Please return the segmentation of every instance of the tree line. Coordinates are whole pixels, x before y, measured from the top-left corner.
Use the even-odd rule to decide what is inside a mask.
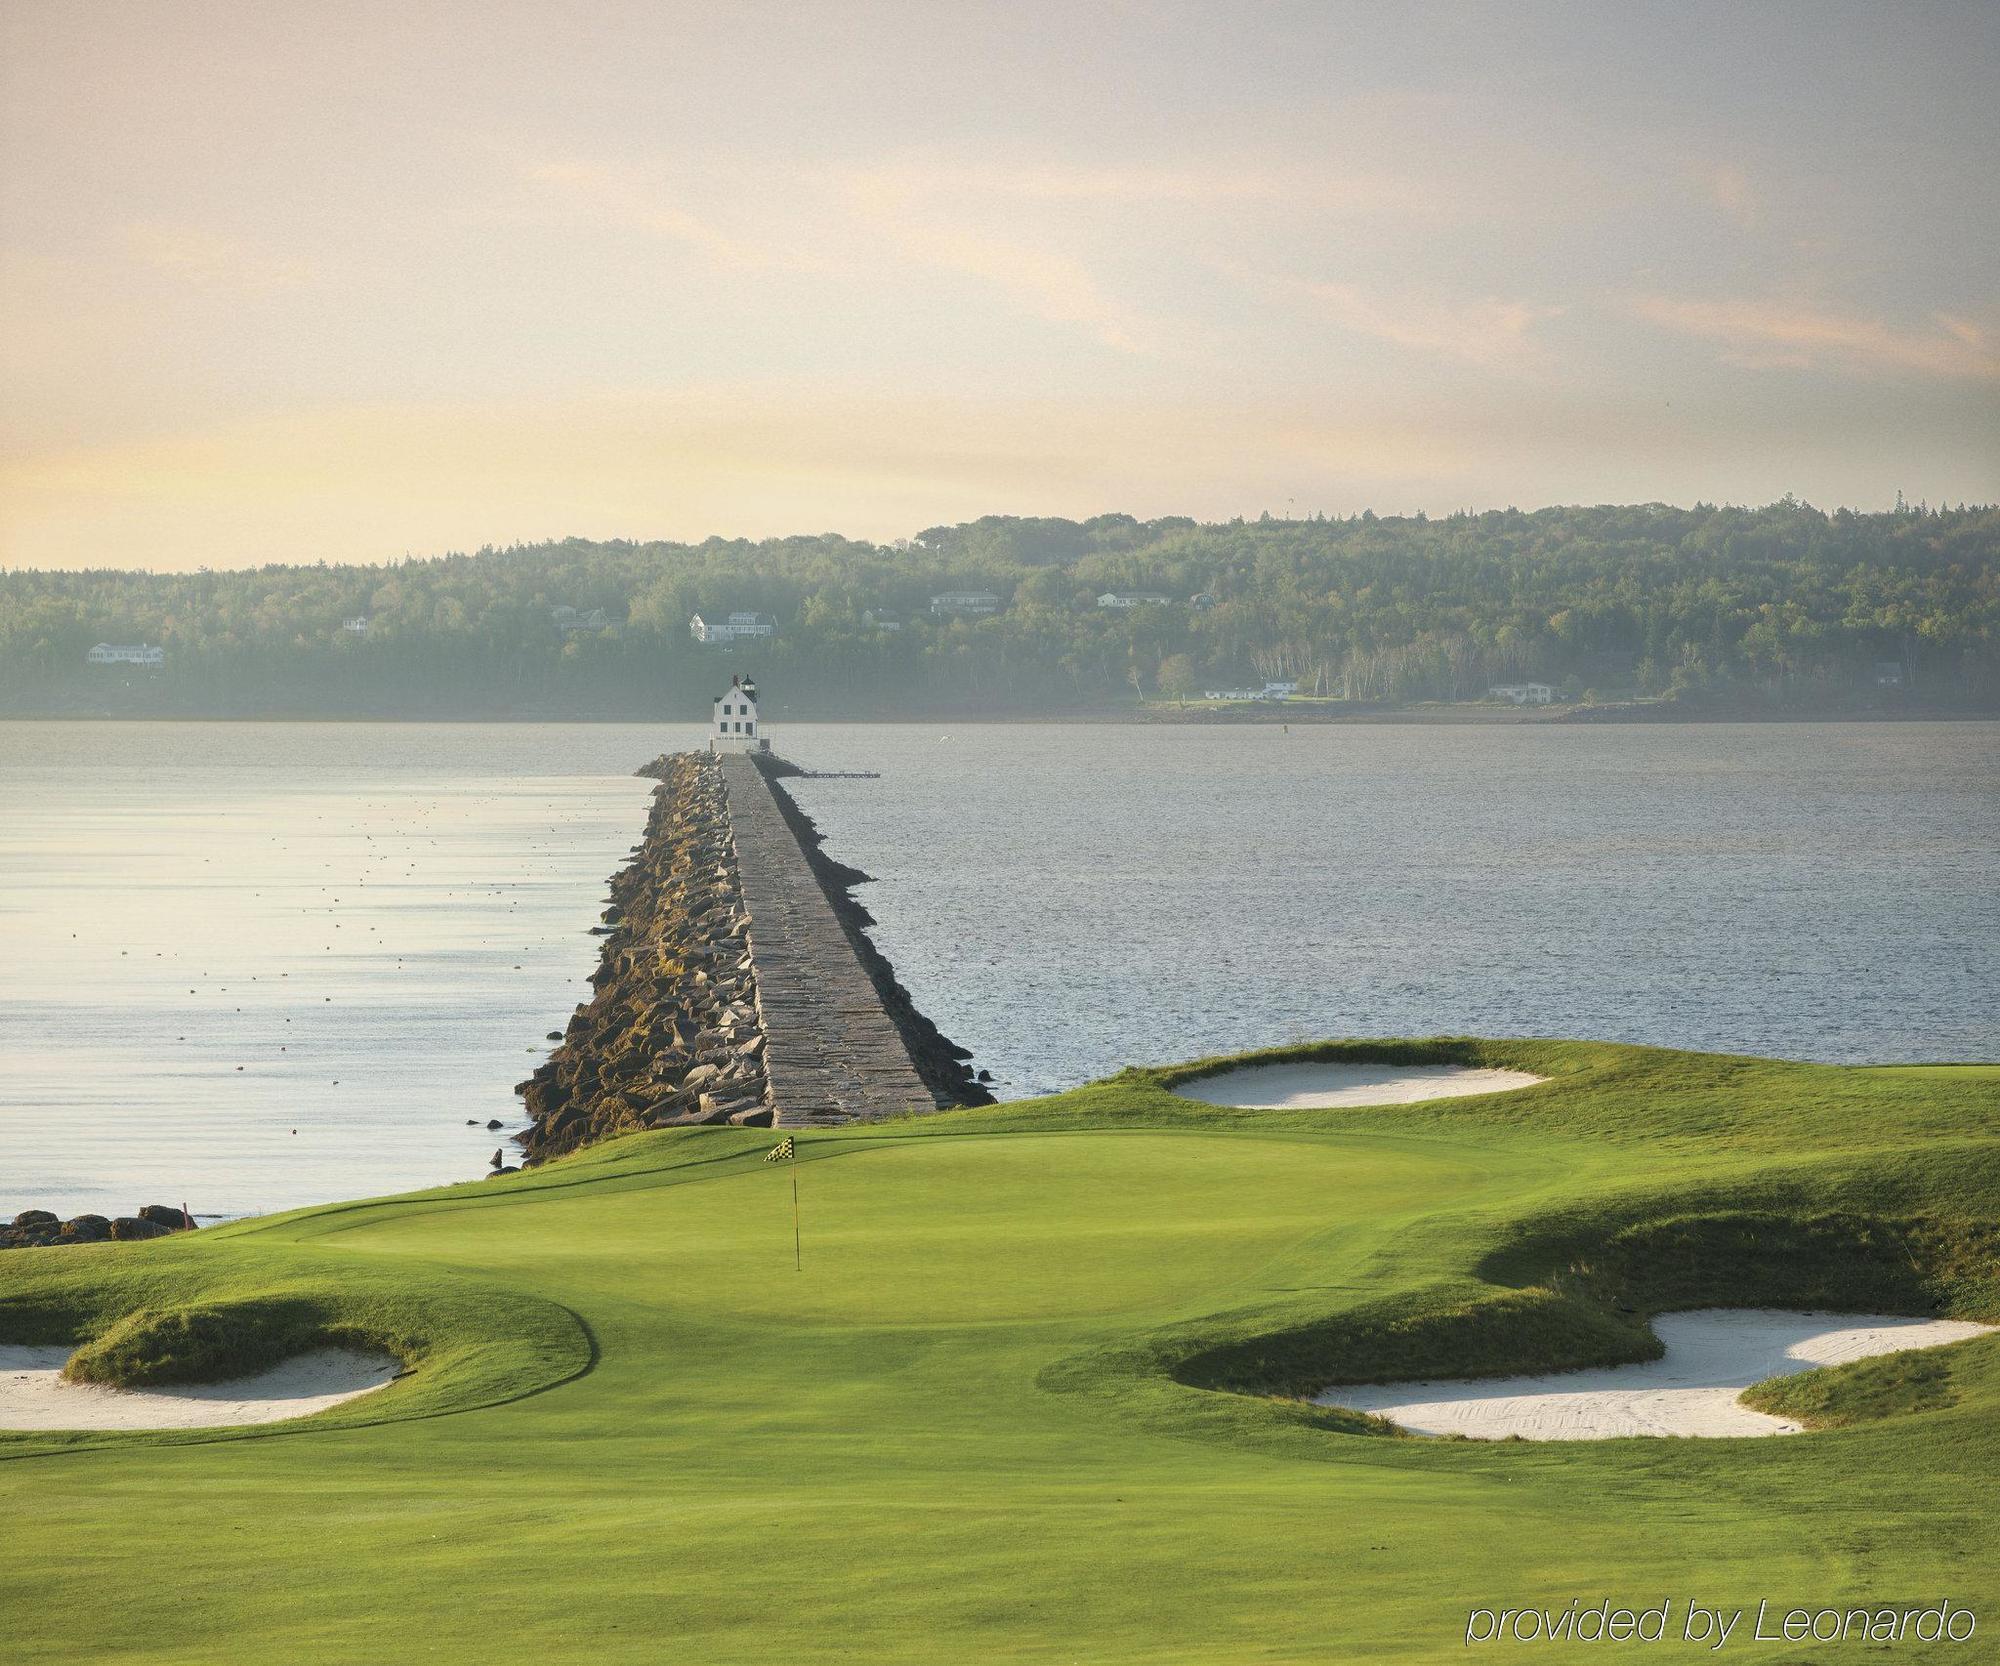
[[[1895,700],[1934,709],[2000,710],[2000,508],[1827,513],[1790,498],[1763,508],[1608,506],[1409,517],[1233,521],[983,517],[884,545],[829,536],[677,543],[569,540],[372,565],[285,565],[176,575],[110,570],[0,572],[0,711],[12,715],[113,712],[186,715],[695,718],[734,670],[755,671],[776,713],[858,718],[1094,711],[1281,678],[1318,697],[1373,704],[1480,699],[1494,683],[1546,680],[1569,696],[1834,712]],[[688,619],[735,610],[774,614],[776,636],[723,649],[693,642]],[[86,663],[96,642],[160,644],[166,663],[154,670]],[[992,590],[1003,605],[991,616],[932,616],[929,598],[946,590]],[[1161,592],[1169,603],[1100,609],[1102,592]],[[605,629],[562,630],[560,608],[603,612]]]

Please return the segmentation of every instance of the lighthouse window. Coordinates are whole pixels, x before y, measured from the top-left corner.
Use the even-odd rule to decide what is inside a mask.
[[[745,727],[746,733],[755,734],[755,723],[753,719]]]

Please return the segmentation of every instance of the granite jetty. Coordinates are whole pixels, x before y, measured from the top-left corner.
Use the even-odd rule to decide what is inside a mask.
[[[991,1101],[967,1060],[918,1010],[864,930],[873,920],[851,894],[867,876],[826,856],[814,826],[779,782],[799,769],[770,754],[692,752],[666,755],[639,772],[660,781],[635,859],[612,879],[594,998],[577,1009],[552,1056],[519,1089],[532,1123],[516,1137],[529,1164],[635,1129],[707,1124],[822,1126]]]

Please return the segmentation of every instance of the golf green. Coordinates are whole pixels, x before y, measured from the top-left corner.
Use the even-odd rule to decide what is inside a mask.
[[[301,1334],[384,1343],[413,1366],[395,1385],[306,1422],[233,1431],[0,1435],[0,1605],[22,1658],[167,1662],[1308,1662],[1460,1655],[1471,1609],[1674,1604],[1661,1656],[1708,1654],[1681,1635],[1684,1607],[1970,1604],[2000,1590],[2000,1336],[1929,1354],[1921,1371],[1874,1361],[1794,1379],[1818,1431],[1788,1439],[1490,1444],[1410,1439],[1299,1397],[1324,1384],[1448,1366],[1473,1374],[1644,1357],[1647,1313],[1691,1305],[1815,1305],[2000,1319],[2000,1068],[1847,1069],[1577,1043],[1467,1041],[1318,1047],[1263,1056],[1466,1063],[1548,1076],[1530,1090],[1369,1110],[1250,1111],[1198,1104],[1168,1091],[1186,1072],[1137,1071],[1055,1098],[799,1136],[796,1165],[765,1163],[770,1133],[705,1128],[631,1136],[515,1178],[258,1220],[143,1244],[12,1252],[0,1259],[0,1341],[91,1341],[135,1314],[198,1319],[226,1356]],[[1864,1654],[1866,1645],[1737,1644],[1767,1661]],[[1994,1658],[1996,1600],[1960,1659]],[[1541,1659],[1596,1658],[1600,1644],[1537,1643]]]

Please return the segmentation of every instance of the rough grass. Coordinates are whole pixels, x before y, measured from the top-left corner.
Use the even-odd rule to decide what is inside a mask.
[[[1146,1070],[1053,1098],[800,1137],[805,1271],[793,1270],[789,1173],[761,1162],[772,1136],[733,1128],[639,1134],[503,1181],[264,1219],[132,1246],[13,1252],[0,1261],[0,1339],[76,1342],[134,1372],[199,1350],[172,1315],[304,1303],[324,1325],[390,1348],[414,1368],[393,1387],[295,1426],[175,1435],[0,1435],[0,1520],[33,1524],[0,1555],[0,1609],[59,1616],[65,1657],[139,1662],[530,1661],[781,1663],[1434,1661],[1460,1651],[1468,1606],[1586,1600],[1974,1600],[2000,1586],[2000,1349],[1988,1341],[1791,1380],[1789,1412],[1840,1426],[1795,1440],[1489,1444],[1377,1438],[1379,1423],[1285,1397],[1342,1378],[1638,1358],[1660,1307],[1773,1300],[1995,1318],[1991,1223],[2000,1216],[2000,1069],[1885,1073],[1571,1043],[1452,1040],[1400,1050],[1551,1077],[1521,1092],[1368,1111],[1239,1112],[1182,1099]],[[173,1501],[172,1534],[135,1530],[135,1501]],[[282,1326],[226,1330],[213,1354],[249,1349]]]
[[[139,1310],[124,1316],[74,1352],[62,1373],[71,1380],[127,1389],[216,1382],[260,1373],[295,1355],[323,1346],[370,1347],[376,1339],[330,1322],[322,1303],[297,1298],[242,1301]]]
[[[1741,1399],[1755,1409],[1801,1422],[1811,1429],[1829,1429],[1947,1408],[1959,1401],[1954,1375],[1959,1364],[1979,1358],[1968,1349],[1935,1349],[1879,1357],[1775,1379],[1751,1388]]]

